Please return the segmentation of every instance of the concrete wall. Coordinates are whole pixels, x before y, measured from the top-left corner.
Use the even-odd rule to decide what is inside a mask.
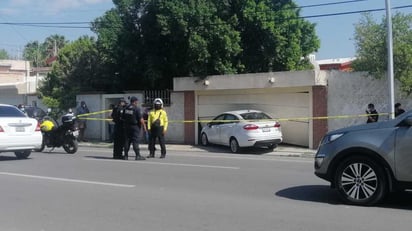
[[[81,101],[85,101],[91,113],[97,113],[97,114],[89,116],[94,119],[87,120],[87,127],[85,134],[86,139],[102,141],[108,140],[108,125],[109,121],[107,119],[111,112],[98,113],[100,112],[109,110],[109,104],[117,104],[118,100],[122,97],[126,99],[130,96],[136,96],[139,100],[140,104],[143,97],[143,92],[131,92],[126,94],[90,94],[78,95],[76,99],[78,107]],[[183,122],[184,118],[184,94],[182,93],[171,93],[171,105],[165,108],[166,112],[168,113],[169,125],[167,136],[165,138],[166,142],[171,143],[183,143],[184,139],[184,126]]]
[[[377,79],[367,76],[366,73],[356,72],[348,73],[344,72],[332,71],[328,73],[328,98],[327,102],[328,106],[328,116],[341,116],[348,115],[348,118],[344,118],[328,119],[328,130],[330,131],[345,127],[366,123],[366,117],[355,116],[364,114],[368,104],[373,103],[378,113],[390,113],[389,103],[390,99],[389,94],[389,86],[387,78]],[[399,83],[395,81],[395,103],[400,102],[405,110],[408,110],[412,108],[412,97],[408,97],[401,93],[399,89]],[[388,116],[380,116],[378,121],[383,121],[388,119]]]

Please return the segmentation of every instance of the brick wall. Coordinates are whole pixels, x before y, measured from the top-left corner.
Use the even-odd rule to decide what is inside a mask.
[[[313,111],[313,117],[323,117],[328,116],[327,111],[328,106],[327,105],[327,88],[324,86],[313,86],[312,89],[313,95],[312,93]],[[314,119],[313,122],[313,147],[316,148],[323,136],[324,135],[325,135],[328,130],[328,123],[327,119]]]
[[[185,92],[184,93],[184,120],[195,120],[195,107],[196,109],[195,100],[195,96],[194,91],[187,91]],[[195,144],[195,123],[184,123],[184,143],[187,144]]]

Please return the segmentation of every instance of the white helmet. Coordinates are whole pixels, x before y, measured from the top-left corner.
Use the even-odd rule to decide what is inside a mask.
[[[163,102],[161,98],[157,98],[153,100],[155,101],[152,103],[156,105],[157,104],[163,105]]]

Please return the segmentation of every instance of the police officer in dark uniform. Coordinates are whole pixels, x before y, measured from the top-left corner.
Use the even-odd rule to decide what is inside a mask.
[[[139,106],[138,108],[138,99],[134,96],[130,98],[130,104],[124,109],[122,119],[123,117],[125,132],[124,157],[126,161],[128,158],[128,152],[130,148],[131,143],[136,156],[136,160],[146,160],[143,156],[140,155],[139,142],[142,127],[146,133],[146,128],[143,117],[141,111]]]
[[[123,112],[126,106],[126,102],[124,98],[120,98],[118,105],[112,110],[111,117],[114,123],[113,147],[113,159],[123,159],[122,154],[125,141],[124,125],[122,117]]]

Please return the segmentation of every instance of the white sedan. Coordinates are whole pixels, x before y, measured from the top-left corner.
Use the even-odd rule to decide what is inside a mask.
[[[273,119],[268,115],[261,111],[253,110],[241,110],[237,111],[231,111],[222,113],[216,117],[201,130],[201,144],[205,146],[211,143],[229,146],[233,153],[239,152],[239,149],[243,147],[267,147],[273,150],[278,144],[282,142],[282,133],[280,124],[277,120]]]
[[[35,119],[27,117],[23,112],[16,107],[11,105],[4,104],[0,104],[0,152],[14,152],[17,158],[27,158],[31,154],[31,150],[40,148],[42,143],[42,134],[40,128],[39,122]]]

